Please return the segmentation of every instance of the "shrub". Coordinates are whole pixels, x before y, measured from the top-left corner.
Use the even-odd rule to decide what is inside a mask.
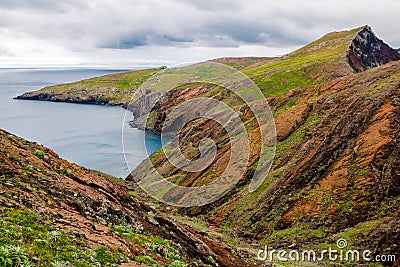
[[[34,156],[35,155],[42,158],[46,155],[45,154],[42,150],[35,150],[34,152]]]
[[[9,245],[7,246],[1,246],[0,249],[0,266],[7,267],[15,267],[13,266],[27,267],[32,266],[32,265],[29,260],[27,255],[23,249],[18,246]]]
[[[136,256],[135,258],[135,262],[140,263],[146,264],[149,265],[153,265],[157,263],[149,256],[145,255],[146,256]]]
[[[28,170],[26,171],[34,172],[35,171],[33,167],[31,165],[27,165],[21,168],[24,170]]]
[[[14,156],[10,156],[10,160],[11,160],[15,162],[19,162],[20,161],[18,157]]]
[[[62,168],[58,171],[62,174],[66,174],[64,175],[68,174],[68,170],[63,168]]]
[[[187,267],[188,265],[188,264],[182,261],[176,260],[167,266],[172,267]]]

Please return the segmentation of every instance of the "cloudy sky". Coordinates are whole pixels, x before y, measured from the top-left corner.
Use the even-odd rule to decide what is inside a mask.
[[[271,56],[282,55],[310,42],[328,32],[353,28],[367,24],[371,25],[375,32],[388,43],[394,47],[400,47],[400,33],[396,22],[400,11],[400,1],[384,0],[377,1],[361,0],[340,1],[336,0],[280,0],[276,1],[262,0],[94,0],[0,0],[0,67],[80,66],[127,67],[170,65],[226,56]]]

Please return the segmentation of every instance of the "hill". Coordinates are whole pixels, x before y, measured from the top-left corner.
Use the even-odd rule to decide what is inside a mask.
[[[126,266],[152,265],[156,264],[164,266],[186,266],[190,264],[212,264],[217,263],[223,266],[248,266],[230,251],[237,251],[222,243],[203,237],[201,232],[197,232],[132,197],[119,179],[110,177],[78,166],[58,157],[52,150],[0,130],[0,266],[72,266]]]
[[[399,164],[400,94],[400,54],[387,45],[374,34],[368,25],[353,30],[330,33],[298,50],[279,58],[220,59],[215,60],[236,67],[255,82],[267,99],[274,115],[277,138],[275,157],[271,170],[262,185],[254,192],[249,192],[248,185],[259,160],[260,143],[258,137],[259,126],[254,121],[246,106],[225,89],[211,84],[198,83],[182,85],[160,100],[149,116],[145,111],[149,98],[157,96],[160,92],[146,91],[130,104],[127,98],[114,102],[101,97],[99,103],[120,104],[132,110],[135,115],[135,126],[146,128],[143,118],[151,117],[153,131],[159,132],[162,128],[165,118],[176,105],[191,98],[205,96],[227,103],[235,103],[234,109],[241,112],[241,118],[250,137],[250,156],[245,173],[233,190],[215,203],[195,208],[170,208],[145,197],[134,183],[129,184],[130,190],[147,201],[153,202],[166,212],[180,214],[195,228],[201,229],[203,225],[199,221],[206,222],[209,227],[206,235],[220,238],[232,245],[254,250],[267,245],[273,248],[299,247],[309,249],[324,249],[344,237],[353,249],[370,249],[374,255],[385,254],[399,255],[400,230],[399,226],[400,174]],[[216,158],[211,165],[198,172],[185,172],[171,166],[162,150],[156,152],[127,177],[127,181],[147,179],[150,162],[170,181],[183,186],[201,186],[212,182],[223,172],[230,155],[231,148],[228,135],[215,121],[199,118],[186,126],[180,132],[185,138],[180,147],[183,154],[195,159],[201,153],[197,148],[202,139],[209,137],[217,144]],[[99,96],[96,90],[100,83],[86,87],[87,80],[73,84],[48,87],[36,92],[24,94],[21,99],[79,102],[94,95]],[[137,84],[119,91],[134,93],[143,80],[137,71],[128,73],[136,77]],[[176,196],[173,191],[162,191],[165,198],[172,197],[189,198],[193,196]],[[107,84],[100,90],[113,92],[117,86]],[[143,71],[146,78],[157,70]],[[192,112],[200,111],[201,107],[194,106]],[[121,73],[107,77],[114,79]]]
[[[399,66],[399,54],[376,37],[368,26],[349,31],[331,33],[312,43],[284,57],[262,61],[240,69],[257,84],[266,96],[274,114],[278,141],[273,166],[262,186],[255,192],[249,194],[248,185],[259,158],[256,126],[252,125],[252,117],[241,117],[250,133],[252,155],[248,163],[248,170],[233,190],[219,201],[202,207],[179,209],[180,213],[205,220],[228,236],[245,244],[250,242],[258,247],[268,245],[274,248],[286,247],[326,248],[341,237],[346,238],[353,248],[362,249],[374,248],[375,253],[399,254],[397,247],[399,236],[399,177],[398,162],[399,110],[398,106],[400,77]],[[182,186],[201,186],[214,181],[224,170],[223,162],[227,162],[230,156],[229,137],[212,120],[197,120],[181,130],[180,135],[185,136],[181,146],[182,153],[195,160],[199,155],[199,151],[194,150],[205,136],[212,138],[219,148],[212,164],[204,170],[197,172],[185,172],[173,167],[162,152],[154,153],[135,170],[127,179],[141,181],[151,175],[149,168],[150,164],[171,181]],[[163,120],[171,109],[193,92],[198,92],[195,96],[209,96],[231,104],[234,96],[212,85],[200,85],[196,84],[175,90],[171,97],[162,99],[153,111],[157,116],[153,115],[157,132],[161,129]],[[163,199],[179,197],[171,190],[164,193]],[[192,107],[194,113],[202,107]],[[180,199],[192,197],[179,195]],[[135,106],[142,106],[139,99]],[[236,110],[244,110],[238,106]]]

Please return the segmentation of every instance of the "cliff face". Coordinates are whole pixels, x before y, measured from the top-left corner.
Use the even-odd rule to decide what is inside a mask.
[[[356,36],[351,43],[347,57],[348,57],[349,63],[355,70],[359,72],[367,70],[369,68],[380,66],[392,61],[400,60],[400,53],[386,44],[375,35],[372,30],[369,26],[365,26]]]
[[[78,266],[102,266],[117,265],[130,261],[130,267],[138,264],[149,263],[167,266],[175,261],[174,265],[183,266],[189,263],[218,263],[222,266],[248,266],[240,259],[231,253],[233,249],[222,243],[210,240],[186,226],[131,197],[126,187],[118,184],[97,173],[87,170],[60,158],[50,149],[22,139],[0,129],[0,244],[2,260],[10,258],[12,264],[3,266],[18,266],[18,260],[39,266],[49,266],[53,263],[63,261]],[[16,247],[20,248],[18,257],[13,253]],[[8,254],[3,254],[6,250]]]

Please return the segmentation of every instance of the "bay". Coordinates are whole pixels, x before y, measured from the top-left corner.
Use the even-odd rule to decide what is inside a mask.
[[[124,179],[130,172],[125,161],[122,142],[122,126],[132,119],[132,115],[121,107],[50,102],[21,100],[14,100],[13,97],[28,91],[36,90],[49,85],[75,81],[116,72],[124,70],[85,69],[0,69],[0,128],[22,137],[30,141],[34,141],[52,149],[62,157],[70,161],[85,167],[98,170]],[[134,168],[151,153],[155,151],[161,147],[160,138],[136,129],[131,129],[123,133],[129,137],[125,139],[125,152],[129,154],[129,168]],[[146,137],[146,145],[143,143]]]

